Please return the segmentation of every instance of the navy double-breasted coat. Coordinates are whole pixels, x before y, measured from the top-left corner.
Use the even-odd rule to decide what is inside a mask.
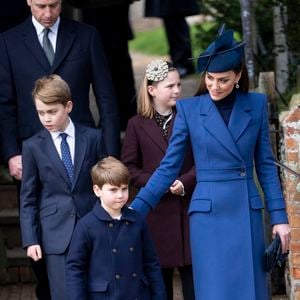
[[[92,299],[103,300],[113,299],[116,300],[166,300],[164,285],[158,260],[145,222],[141,216],[135,211],[126,207],[122,208],[122,215],[121,220],[113,220],[107,212],[103,209],[98,201],[95,205],[92,211],[79,221],[74,232],[68,254],[66,269],[67,286],[69,299],[76,300]]]
[[[132,204],[133,208],[145,213],[151,208],[155,206],[166,189],[177,176],[182,164],[187,143],[191,140],[195,163],[197,184],[193,194],[189,209],[191,245],[196,299],[214,300],[219,299],[268,300],[266,276],[263,265],[264,241],[262,214],[263,204],[253,178],[253,168],[257,171],[258,178],[265,194],[265,202],[272,224],[287,223],[284,201],[270,144],[266,100],[265,95],[254,93],[237,93],[229,123],[227,127],[213,102],[208,94],[187,99],[177,102],[177,114],[171,139],[167,152],[160,166],[152,176],[145,187],[140,192]]]

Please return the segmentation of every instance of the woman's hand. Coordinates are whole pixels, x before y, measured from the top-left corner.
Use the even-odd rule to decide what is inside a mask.
[[[175,180],[173,184],[171,185],[170,189],[171,193],[175,194],[176,195],[183,196],[184,194],[184,187],[183,183],[179,180]]]
[[[276,233],[280,236],[282,248],[282,253],[284,253],[288,252],[289,248],[289,245],[291,237],[291,229],[289,225],[290,224],[278,224],[273,226],[272,234],[274,239],[276,235]]]

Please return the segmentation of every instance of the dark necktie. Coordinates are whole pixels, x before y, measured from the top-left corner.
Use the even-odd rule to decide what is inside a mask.
[[[42,42],[44,51],[47,58],[50,64],[51,65],[52,65],[54,58],[54,52],[53,47],[49,39],[48,35],[50,31],[50,29],[48,28],[44,28],[43,32],[44,32],[43,38]]]
[[[62,161],[65,167],[69,177],[71,183],[73,182],[74,170],[69,146],[67,140],[66,140],[68,135],[66,133],[62,133],[60,134],[61,138],[61,151]]]

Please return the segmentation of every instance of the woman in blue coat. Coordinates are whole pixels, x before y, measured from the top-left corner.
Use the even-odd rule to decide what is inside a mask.
[[[288,250],[290,232],[283,198],[270,143],[269,134],[266,95],[248,92],[248,81],[247,72],[243,64],[243,43],[238,43],[234,40],[232,31],[222,31],[217,38],[198,59],[198,70],[203,73],[197,96],[177,101],[177,113],[172,135],[167,152],[159,167],[139,193],[132,204],[133,208],[145,214],[157,204],[162,196],[177,176],[183,162],[187,144],[191,141],[194,156],[197,182],[189,208],[190,232],[195,291],[196,299],[215,300],[268,300],[266,273],[264,269],[263,256],[265,249],[262,214],[263,204],[253,178],[253,171],[255,170],[265,195],[265,206],[270,215],[273,234],[279,233],[284,253]]]

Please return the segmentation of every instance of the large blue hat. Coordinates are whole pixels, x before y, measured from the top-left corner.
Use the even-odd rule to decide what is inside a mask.
[[[225,30],[223,25],[219,32],[219,34],[215,41],[209,45],[207,49],[201,54],[199,55],[197,65],[197,71],[200,73],[205,71],[212,72],[224,72],[236,69],[240,67],[242,63],[244,52],[244,47],[245,43],[243,42],[238,43],[234,39],[232,30]]]

